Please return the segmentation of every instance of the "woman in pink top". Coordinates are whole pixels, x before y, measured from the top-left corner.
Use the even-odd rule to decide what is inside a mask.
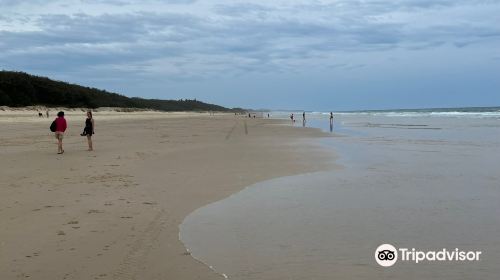
[[[63,154],[64,150],[62,145],[62,141],[64,137],[64,133],[67,127],[67,125],[66,121],[64,117],[64,112],[60,111],[57,115],[56,121],[55,119],[56,125],[55,136],[58,141],[58,154]]]

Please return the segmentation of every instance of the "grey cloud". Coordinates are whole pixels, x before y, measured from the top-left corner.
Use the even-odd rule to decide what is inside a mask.
[[[16,32],[9,32],[5,31],[1,33],[2,39],[6,46],[5,51],[32,47],[58,47],[67,44],[74,44],[78,43],[85,44],[119,43],[132,43],[142,40],[171,40],[180,41],[190,34],[193,25],[199,25],[196,18],[176,15],[177,14],[164,14],[160,15],[147,13],[142,14],[105,15],[97,16],[91,16],[83,14],[79,14],[71,16],[63,15],[46,15],[39,17],[36,21],[42,30],[40,31]],[[155,31],[159,33],[166,30],[172,31],[167,34],[155,34]]]
[[[157,4],[191,4],[197,2],[197,0],[81,0],[82,3],[89,4],[101,4],[116,5],[120,6],[138,4],[150,3]]]
[[[488,21],[471,24],[463,20],[455,22],[451,19],[448,25],[431,23],[422,24],[404,20],[386,21],[371,17],[390,12],[407,12],[417,9],[428,10],[441,9],[474,3],[490,4],[498,10],[500,5],[487,1],[415,0],[395,1],[350,1],[345,0],[326,5],[311,4],[282,7],[249,3],[216,5],[210,16],[178,13],[162,13],[138,11],[134,13],[92,15],[84,14],[57,14],[35,15],[30,18],[40,30],[22,32],[0,31],[0,61],[3,65],[20,67],[39,67],[47,70],[59,67],[68,71],[89,71],[111,67],[115,70],[149,72],[165,71],[179,76],[223,72],[280,71],[293,68],[294,62],[320,58],[334,52],[363,52],[387,50],[396,48],[414,50],[429,48],[449,44],[462,48],[486,40],[497,40],[500,35],[500,28]],[[109,1],[87,0],[88,4],[99,2],[120,5],[137,4],[136,0],[117,0]],[[195,1],[174,0],[170,1],[149,1],[188,4]],[[6,22],[12,17],[4,16],[0,20]]]
[[[23,5],[29,6],[30,5],[37,5],[46,4],[59,1],[60,0],[0,0],[0,7],[9,7]]]
[[[42,69],[46,70],[56,68],[62,71],[75,71],[94,67],[96,65],[110,65],[139,63],[143,61],[157,58],[182,55],[182,42],[196,35],[193,26],[198,24],[194,18],[170,14],[158,15],[146,13],[142,14],[93,16],[85,15],[76,15],[72,16],[58,15],[43,16],[38,19],[39,26],[42,27],[42,31],[19,32],[0,32],[1,43],[0,48],[0,60],[3,65],[11,65],[18,69]],[[170,32],[162,34],[166,30]]]
[[[271,7],[253,3],[244,3],[240,4],[219,4],[214,7],[214,11],[219,14],[229,16],[241,16],[246,14],[259,13],[269,13],[275,11],[276,9]]]
[[[86,4],[102,4],[122,6],[126,5],[141,4],[147,3],[158,4],[191,4],[196,2],[199,0],[76,0],[79,2]],[[28,5],[49,4],[47,3],[59,2],[62,4],[66,4],[64,0],[0,0],[0,6],[9,6]]]

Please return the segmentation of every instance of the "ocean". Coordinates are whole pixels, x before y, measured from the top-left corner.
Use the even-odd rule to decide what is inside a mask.
[[[343,165],[341,169],[285,177],[257,183],[225,199],[200,208],[186,217],[180,228],[180,238],[194,257],[230,279],[490,279],[497,279],[500,274],[500,171],[498,160],[500,153],[500,107],[478,108],[334,112],[334,124],[330,127],[329,112],[306,112],[306,122],[302,123],[302,112],[294,112],[296,122],[289,125],[319,128],[332,135],[316,141],[338,155],[337,163]],[[387,243],[396,247],[425,252],[443,250],[481,251],[481,258],[476,261],[439,261],[425,260],[418,263],[402,260],[402,254],[392,267],[382,267],[376,262],[375,253],[378,246]],[[269,112],[272,118],[289,119],[290,112]]]

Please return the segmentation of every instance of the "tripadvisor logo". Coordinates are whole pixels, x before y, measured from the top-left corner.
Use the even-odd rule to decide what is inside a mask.
[[[390,244],[381,244],[375,251],[375,258],[378,264],[382,266],[387,267],[391,266],[395,264],[398,258],[398,253],[396,248]]]
[[[462,262],[467,261],[479,261],[482,253],[481,251],[464,251],[457,248],[453,250],[449,250],[445,248],[437,251],[423,251],[415,249],[402,248],[396,249],[392,244],[381,244],[375,251],[375,259],[378,264],[384,267],[389,267],[395,264],[399,259],[400,261],[417,263],[424,261],[432,262],[437,261],[441,262],[445,261],[449,262],[454,261],[458,261]]]

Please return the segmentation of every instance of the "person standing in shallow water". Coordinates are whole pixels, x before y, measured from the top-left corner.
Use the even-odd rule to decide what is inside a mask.
[[[85,122],[85,127],[83,133],[80,135],[88,137],[87,138],[88,144],[88,151],[93,151],[92,134],[93,136],[94,132],[95,125],[91,110],[90,112],[89,110],[87,113],[87,118]]]
[[[62,154],[64,153],[63,144],[64,133],[67,127],[67,123],[64,117],[64,112],[60,111],[57,115],[57,118],[55,119],[56,127],[55,132],[55,136],[58,141],[58,154]]]

